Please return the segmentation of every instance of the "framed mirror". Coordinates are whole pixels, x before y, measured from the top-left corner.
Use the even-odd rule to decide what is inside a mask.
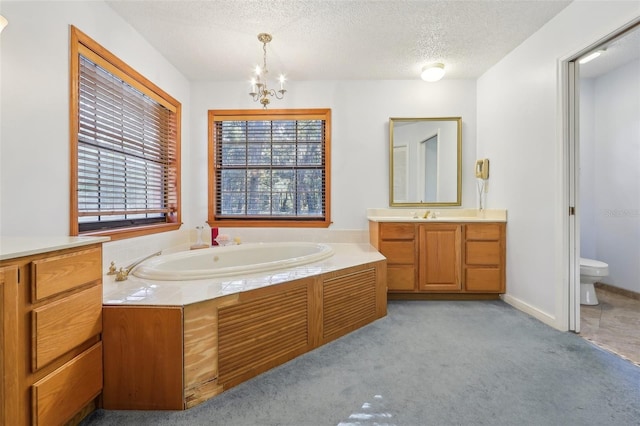
[[[390,132],[390,206],[461,206],[461,201],[462,117],[443,117],[441,118],[390,118],[389,126]]]

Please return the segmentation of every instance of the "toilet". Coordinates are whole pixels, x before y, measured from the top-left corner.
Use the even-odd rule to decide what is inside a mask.
[[[580,303],[584,305],[596,305],[599,303],[595,292],[594,283],[598,282],[604,277],[608,276],[609,272],[607,263],[596,260],[585,258],[580,258],[580,282],[581,294]]]

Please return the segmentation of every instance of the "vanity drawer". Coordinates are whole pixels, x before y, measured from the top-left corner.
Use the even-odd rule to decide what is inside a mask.
[[[36,371],[60,356],[68,352],[102,331],[102,286],[97,285],[60,300],[50,303],[45,306],[34,309],[32,313],[32,330],[33,334],[32,357],[32,369]]]
[[[416,273],[414,267],[392,266],[387,266],[387,287],[389,291],[396,291],[400,290],[405,291],[411,291],[415,290],[415,277]]]
[[[415,228],[414,224],[408,223],[380,223],[380,238],[384,240],[413,240],[415,237]]]
[[[499,268],[467,268],[465,280],[465,290],[472,292],[495,292],[500,293],[505,291],[502,284],[502,270]]]
[[[34,302],[39,301],[46,298],[81,286],[88,283],[102,278],[101,265],[102,261],[101,248],[96,248],[83,250],[36,260],[31,263],[32,277],[32,298]]]
[[[466,241],[465,263],[468,265],[499,265],[501,262],[501,258],[500,241]]]
[[[100,394],[103,382],[102,365],[102,343],[98,343],[89,349],[71,360],[42,379],[32,385],[32,425],[60,425],[66,422],[83,407]]]
[[[382,241],[380,245],[380,251],[387,259],[388,264],[414,264],[415,260],[415,246],[413,241]]]
[[[500,224],[494,223],[496,224],[466,224],[466,240],[500,240]]]

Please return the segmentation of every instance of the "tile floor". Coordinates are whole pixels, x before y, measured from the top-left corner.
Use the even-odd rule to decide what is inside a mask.
[[[600,304],[593,306],[581,305],[581,329],[580,336],[607,350],[611,351],[628,360],[640,366],[640,299],[614,291],[606,286],[596,286],[596,294]]]

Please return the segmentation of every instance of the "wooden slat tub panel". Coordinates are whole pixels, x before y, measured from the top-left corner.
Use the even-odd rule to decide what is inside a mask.
[[[308,281],[302,281],[296,286],[235,305],[218,308],[218,383],[227,388],[245,380],[299,355],[307,351],[309,346],[308,321]]]
[[[374,267],[365,270],[334,278],[325,280],[323,287],[323,338],[325,342],[337,338],[366,324],[376,319],[376,271]],[[354,301],[359,302],[354,305]]]

